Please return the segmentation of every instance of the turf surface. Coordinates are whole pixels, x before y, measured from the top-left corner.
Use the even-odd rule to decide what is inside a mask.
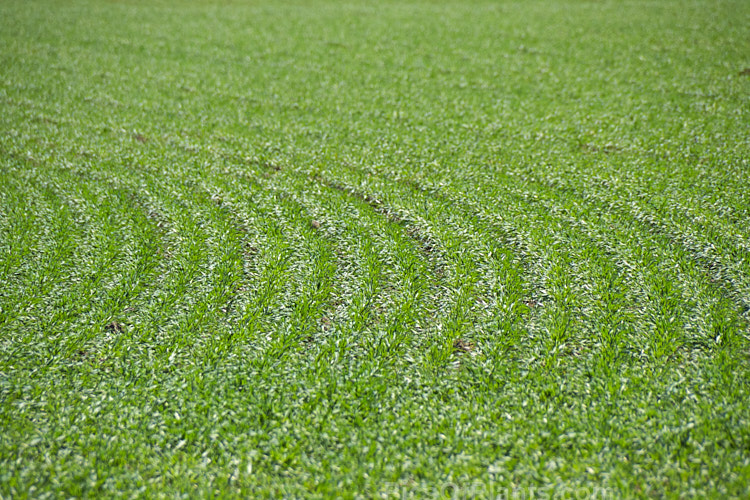
[[[748,364],[750,305],[750,7],[749,1],[554,1],[502,2],[22,1],[4,0],[0,5],[0,492],[2,498],[89,497],[503,497],[747,497],[750,493],[750,372]]]

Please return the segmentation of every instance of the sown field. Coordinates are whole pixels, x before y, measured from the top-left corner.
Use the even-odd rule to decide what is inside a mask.
[[[0,5],[0,498],[127,497],[508,498],[749,497],[750,485],[750,1],[546,1],[37,1],[1,0]]]

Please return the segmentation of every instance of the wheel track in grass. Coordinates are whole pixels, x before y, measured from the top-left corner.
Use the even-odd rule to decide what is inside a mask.
[[[538,294],[546,285],[546,279],[539,280],[534,274],[543,274],[543,270],[538,266],[546,261],[540,244],[535,245],[529,233],[517,226],[505,225],[501,228],[496,221],[479,210],[467,208],[473,204],[464,196],[460,195],[454,196],[438,189],[426,188],[416,181],[411,180],[405,182],[419,193],[440,200],[448,208],[447,213],[456,214],[463,214],[463,219],[453,226],[458,229],[469,226],[475,234],[481,234],[488,233],[500,236],[501,240],[505,245],[515,249],[526,261],[535,261],[534,265],[527,263],[524,273],[529,284],[527,292],[537,295],[532,299],[528,297],[516,297],[516,301],[522,300],[533,309],[542,310],[546,304]],[[553,354],[547,361],[553,360],[556,349],[564,348],[569,339],[566,334],[568,329],[573,330],[570,324],[556,317],[557,324],[552,326],[556,330],[545,332],[543,343],[546,354]],[[569,309],[571,305],[561,304],[559,300],[553,300],[555,311]],[[533,323],[526,323],[527,332],[534,336]],[[483,227],[479,227],[475,219],[486,221]],[[399,189],[392,183],[386,190]],[[415,204],[417,208],[424,202],[419,199]],[[574,350],[579,350],[581,346],[576,346]],[[386,182],[394,182],[387,178]],[[545,352],[540,354],[545,357]]]
[[[402,227],[406,226],[406,221],[399,215],[386,206],[378,199],[353,187],[340,183],[339,181],[326,178],[320,175],[317,175],[312,178],[318,182],[329,188],[343,193],[347,196],[358,200],[369,206],[377,213],[386,218],[389,222]],[[412,239],[425,257],[425,261],[436,261],[429,256],[437,250],[438,244],[428,235],[422,233],[418,227],[411,226],[406,229],[406,235]],[[432,262],[432,274],[436,277],[440,276],[445,272],[439,268],[438,262]]]
[[[641,310],[641,316],[655,313],[651,307],[654,301],[652,299],[658,298],[662,295],[658,288],[664,286],[671,287],[670,283],[680,280],[670,279],[666,281],[662,278],[665,276],[684,276],[684,273],[678,270],[676,275],[672,270],[657,266],[645,273],[641,271],[651,262],[656,263],[654,256],[663,255],[665,259],[670,259],[676,262],[674,256],[670,257],[674,252],[660,245],[658,241],[648,246],[649,252],[635,258],[641,265],[631,268],[631,273],[635,272],[647,281],[652,283],[644,290],[645,294],[646,310]],[[573,214],[564,213],[567,209],[561,210],[553,198],[552,201],[547,200],[544,204],[547,209],[554,213],[555,212],[561,213],[562,218],[572,227],[578,227],[578,230],[585,230],[587,225],[579,223],[582,220],[587,220],[584,213],[580,211],[577,216],[573,210]],[[609,254],[614,245],[622,250],[622,243],[628,241],[632,241],[634,237],[633,233],[621,232],[620,234],[621,238],[605,238],[599,246],[605,255],[609,248]],[[629,280],[628,290],[637,290],[644,285],[636,280]],[[690,299],[685,297],[684,289],[678,296],[685,299],[689,305]],[[601,207],[594,205],[589,205],[589,211],[595,211]],[[611,221],[614,227],[623,222],[621,221]],[[641,241],[650,241],[648,235],[643,235],[647,238]],[[670,310],[677,311],[681,308],[670,308]],[[665,321],[669,318],[663,318],[659,321]],[[608,234],[605,230],[600,234]],[[615,262],[620,258],[615,257]],[[566,193],[566,199],[570,196]],[[648,313],[649,309],[653,312]],[[683,279],[682,281],[691,281]],[[610,232],[613,228],[609,228]],[[682,300],[679,304],[683,304]],[[638,236],[642,235],[640,232]]]
[[[607,265],[608,267],[607,259],[601,260],[601,267],[605,270],[604,275],[612,277],[611,270],[607,272]],[[568,217],[564,217],[561,219],[558,215],[558,220],[567,219],[567,224],[572,227],[575,227],[577,219]],[[556,206],[554,205],[548,206],[547,205],[547,209],[555,212]],[[600,245],[596,245],[603,250],[605,250],[604,255],[611,252],[606,251],[606,247]],[[674,339],[668,338],[663,340],[662,344],[669,342]],[[612,314],[611,307],[607,307],[606,309],[610,309],[610,312],[605,312],[605,314]],[[598,256],[589,252],[589,257],[593,256],[594,258]],[[620,284],[620,290],[625,292],[625,288]],[[616,322],[624,323],[623,319],[619,318]],[[654,286],[662,286],[663,286],[664,282],[660,285],[658,283]],[[718,305],[719,309],[721,309],[725,306]],[[658,296],[658,294],[653,294],[654,297]],[[611,249],[611,244],[610,247]],[[661,271],[656,271],[659,272]],[[611,297],[611,292],[610,295]]]
[[[411,243],[424,267],[415,269],[411,264],[404,266],[394,265],[399,268],[401,279],[397,273],[391,282],[402,280],[404,276],[409,277],[407,290],[383,306],[387,310],[395,307],[395,322],[385,321],[387,330],[391,339],[385,338],[384,342],[404,343],[411,346],[433,328],[437,321],[429,319],[430,311],[440,311],[439,301],[444,289],[444,270],[445,262],[441,255],[441,247],[431,237],[412,227],[405,227],[405,221],[376,199],[354,188],[317,175],[314,179],[331,191],[356,204],[360,204],[367,213],[385,220],[387,226],[395,229],[396,233]],[[413,329],[413,335],[409,339],[407,332]],[[383,344],[378,339],[377,350]]]
[[[134,288],[147,286],[154,239],[158,242],[158,235],[152,230],[136,244],[129,241],[128,222],[138,217],[139,211],[133,209],[132,199],[123,200],[105,186],[94,183],[79,176],[69,176],[66,172],[52,169],[49,173],[65,181],[66,189],[58,194],[64,198],[69,198],[79,205],[98,206],[99,210],[88,210],[87,220],[81,222],[83,228],[74,240],[77,254],[71,256],[71,262],[80,264],[71,272],[54,278],[53,288],[65,288],[70,292],[60,297],[47,296],[36,298],[48,302],[45,312],[39,311],[32,322],[38,326],[30,330],[45,334],[38,339],[47,342],[54,341],[53,351],[48,356],[60,356],[75,364],[86,358],[96,359],[86,342],[98,336],[109,336],[122,333],[122,325],[112,321],[122,307],[121,300],[134,292]],[[122,247],[132,244],[139,255],[133,267]],[[130,273],[129,279],[121,280],[117,276]],[[86,262],[86,255],[93,258],[92,263]]]
[[[279,205],[288,205],[290,204],[288,199],[271,199],[269,206],[275,211],[277,216],[282,216],[281,220],[293,220],[294,218],[283,216],[283,214],[279,212]],[[225,197],[225,194],[219,191],[219,195]],[[297,226],[302,220],[303,219],[298,219]],[[320,260],[324,262],[328,259],[325,258]],[[223,185],[223,189],[226,189],[227,185]],[[305,224],[309,224],[309,221],[304,221]],[[274,295],[273,291],[268,295]],[[262,307],[266,310],[266,304]],[[300,316],[307,316],[305,313]],[[208,188],[213,190],[215,187]]]
[[[73,287],[72,301],[69,305],[79,310],[70,311],[71,307],[65,308],[57,306],[58,318],[52,318],[51,325],[58,325],[61,315],[73,321],[63,321],[60,327],[78,325],[85,329],[86,334],[67,336],[60,345],[61,349],[68,345],[68,350],[76,351],[80,354],[86,352],[86,339],[101,343],[101,339],[96,339],[97,334],[106,337],[111,335],[105,330],[113,330],[117,337],[117,342],[121,343],[123,336],[132,335],[132,331],[125,332],[131,325],[121,324],[113,322],[106,326],[102,324],[92,330],[92,325],[80,324],[80,313],[91,306],[90,302],[96,293],[91,290],[92,286],[98,286],[104,281],[108,281],[108,275],[118,269],[108,269],[110,265],[100,266],[99,272],[91,273],[97,277],[96,283]],[[137,309],[132,302],[134,293],[133,284],[137,289],[135,295],[140,294],[146,288],[159,288],[143,282],[144,276],[149,276],[149,271],[156,267],[151,255],[158,245],[153,245],[153,240],[161,238],[155,234],[160,231],[147,231],[150,235],[142,239],[139,251],[140,255],[130,276],[124,279],[124,284],[114,283],[111,290],[101,299],[97,301],[99,306],[103,302],[114,303],[116,309],[123,306],[122,302],[128,302],[127,307],[131,313]],[[163,217],[159,217],[150,207],[140,211],[147,212],[140,217],[131,217],[137,230],[142,225],[159,227],[164,221]],[[125,188],[116,188],[129,194],[127,202],[131,202],[127,206],[120,204],[124,214],[129,215],[141,212],[133,209],[132,202],[137,200],[141,203],[134,204],[142,208],[146,206],[141,197],[137,193],[138,185],[129,191]],[[121,311],[109,310],[104,306],[104,313],[119,314],[121,322],[128,322],[121,316],[128,316]],[[100,203],[104,200],[90,197],[85,200],[93,204]],[[68,184],[82,183],[81,179],[65,179]],[[57,178],[66,178],[65,172],[57,171]],[[55,328],[49,327],[43,329],[47,334],[54,332]],[[160,218],[159,222],[151,220],[156,217]],[[121,179],[127,177],[120,171]],[[150,297],[145,297],[145,302],[149,301]],[[83,239],[76,242],[80,245]],[[124,229],[121,225],[118,230]],[[154,281],[149,283],[154,286]]]
[[[343,186],[331,187],[343,192],[347,192],[348,196],[352,196],[369,205],[374,210],[377,212],[386,212],[387,216],[387,210],[379,206],[371,199],[367,200],[367,195],[357,194],[356,190],[352,188]],[[433,245],[430,243],[425,241],[425,237],[417,237],[417,242],[424,252],[430,252],[428,245]],[[270,171],[277,172],[279,170],[278,166],[272,165],[266,165]],[[403,221],[398,221],[398,225],[403,225]],[[389,214],[392,219],[394,214]],[[269,163],[262,161],[258,163]],[[412,227],[411,232],[413,233],[414,229]],[[410,236],[415,236],[412,233]]]
[[[382,192],[374,195],[359,194],[359,197],[373,200],[379,212],[383,212],[403,225],[412,233],[430,235],[418,237],[423,245],[429,245],[427,253],[432,253],[433,249],[439,249],[442,261],[441,266],[444,277],[441,286],[448,290],[442,304],[439,319],[442,331],[436,332],[423,344],[426,349],[433,348],[432,357],[437,361],[445,362],[453,355],[457,345],[473,351],[473,345],[478,339],[475,323],[480,315],[475,313],[480,299],[475,289],[478,285],[479,276],[477,272],[479,253],[484,254],[484,264],[495,267],[499,274],[503,274],[502,278],[495,277],[496,283],[502,281],[506,284],[517,280],[519,271],[510,264],[506,265],[512,259],[495,245],[492,249],[486,244],[480,253],[473,246],[467,246],[468,241],[450,234],[451,230],[438,225],[447,221],[439,216],[444,207],[431,207],[427,210],[425,205],[419,201],[415,204],[426,213],[417,212],[403,203],[398,204],[387,194]],[[514,283],[515,289],[509,293],[499,292],[505,313],[513,310],[522,294],[518,289],[518,283]],[[517,319],[514,314],[504,314],[503,320],[513,323]],[[353,188],[340,184],[340,189],[357,191]],[[510,348],[512,341],[504,345]],[[381,202],[378,198],[388,201]],[[503,263],[499,262],[502,255]]]
[[[415,240],[414,244],[424,256],[427,262],[434,261],[432,265],[433,270],[432,275],[444,279],[441,275],[445,274],[448,263],[442,241],[436,241],[424,228],[407,221],[389,207],[367,194],[360,192],[354,186],[323,178],[318,174],[309,175],[293,171],[287,174],[295,177],[300,184],[299,191],[305,191],[304,184],[309,179],[316,180],[331,190],[367,206],[370,210],[389,221],[389,224],[395,225],[411,239]],[[476,307],[472,302],[471,291],[451,298],[451,286],[447,284],[440,286],[447,298],[439,309],[447,312],[441,312],[435,322],[442,326],[443,321],[447,323],[446,334],[431,335],[432,342],[422,342],[424,347],[432,350],[432,358],[444,363],[454,352],[455,348],[454,342],[461,341],[457,336],[467,334],[471,335],[471,324],[473,313],[469,311]],[[254,163],[262,165],[275,175],[281,175],[279,171],[288,171],[288,168],[282,169],[271,162],[259,160]],[[506,304],[506,309],[513,309],[513,305]],[[452,272],[454,282],[458,273]],[[455,249],[450,258],[456,258]],[[472,343],[464,343],[463,345],[472,347]],[[315,197],[310,203],[315,206]],[[465,288],[470,288],[474,284],[470,284]]]
[[[127,182],[119,182],[119,189],[130,192],[131,199],[138,198],[141,206],[145,207],[148,212],[148,217],[155,219],[154,223],[158,226],[165,224],[172,224],[179,214],[189,214],[200,213],[203,209],[199,208],[206,205],[207,200],[205,196],[195,204],[187,207],[179,205],[181,203],[172,203],[170,208],[165,209],[165,206],[159,206],[162,201],[159,197],[150,197],[138,193],[144,180],[142,175],[139,180],[130,180]],[[181,187],[177,181],[169,186],[161,186],[162,189],[153,189],[150,191],[163,192],[173,195],[180,192]],[[129,165],[126,169],[122,169],[114,175],[120,175],[123,179],[128,178],[133,176],[133,172],[140,168],[136,165]],[[167,310],[167,316],[171,315],[175,312],[174,308]],[[157,290],[165,285],[154,284],[153,288]],[[169,266],[162,267],[162,273],[168,270]],[[166,258],[173,260],[174,255],[167,255]],[[181,273],[186,270],[181,268]],[[195,189],[191,194],[195,195]],[[173,253],[178,250],[172,249]],[[205,237],[200,239],[205,241]],[[150,329],[147,325],[146,330]],[[328,259],[321,259],[324,261]],[[181,299],[174,299],[177,301]]]
[[[691,304],[692,298],[687,293],[686,286],[698,286],[708,297],[703,301],[706,315],[720,322],[725,321],[713,315],[725,316],[727,312],[727,304],[721,305],[723,297],[728,297],[726,289],[710,282],[702,265],[680,248],[672,248],[672,242],[658,234],[654,234],[640,221],[627,212],[611,211],[612,218],[609,222],[609,227],[602,227],[600,238],[616,227],[624,228],[619,238],[606,237],[603,249],[616,247],[623,251],[633,251],[633,248],[624,243],[636,239],[649,243],[647,254],[641,248],[641,254],[634,259],[642,263],[655,262],[654,256],[661,256],[667,261],[672,262],[675,267],[655,266],[649,274],[639,273],[643,266],[632,267],[630,271],[645,276],[651,276],[650,280],[655,287],[671,287],[676,283],[680,284],[679,304]],[[604,210],[611,210],[610,206],[603,203],[598,204],[590,202],[593,196],[586,196],[568,189],[560,189],[541,182],[535,182],[536,186],[556,197],[569,197],[573,195],[591,211]],[[626,231],[628,226],[637,227],[636,236]],[[572,223],[581,226],[576,216],[568,215]],[[658,297],[662,294],[651,287],[651,297]],[[700,317],[700,308],[694,316]],[[662,323],[669,318],[661,318]],[[720,289],[724,291],[715,292]]]
[[[258,202],[257,189],[251,187],[252,209],[239,201],[248,194],[239,192],[229,184],[213,178],[203,188],[219,195],[223,205],[228,206],[227,215],[238,216],[238,210],[252,210],[251,215],[262,215],[266,231],[264,246],[275,248],[276,252],[260,251],[266,254],[264,266],[259,270],[255,293],[244,291],[247,296],[241,315],[235,318],[238,326],[229,325],[227,339],[230,345],[222,346],[229,351],[233,349],[232,345],[255,338],[254,343],[258,351],[253,355],[279,359],[291,355],[293,350],[313,336],[316,327],[327,312],[326,306],[329,302],[334,275],[337,271],[337,266],[333,264],[331,244],[324,238],[312,231],[308,221],[303,217],[295,216],[295,206],[286,201],[281,203],[285,207],[278,210],[278,204],[270,203],[266,205]],[[283,328],[283,334],[269,337],[269,332],[278,327]],[[317,284],[314,288],[306,289],[301,285],[309,279]],[[295,247],[290,244],[289,239],[303,241],[302,245]],[[291,234],[303,237],[291,238]],[[290,282],[295,282],[294,286],[288,287]]]
[[[276,247],[284,253],[277,262],[281,267],[267,265],[258,279],[258,290],[246,302],[241,316],[235,319],[242,327],[229,332],[232,344],[242,343],[249,336],[256,335],[256,352],[247,352],[247,346],[243,347],[245,353],[255,358],[277,359],[289,355],[314,334],[315,327],[330,310],[324,307],[330,297],[330,289],[337,266],[332,265],[332,243],[320,234],[312,230],[309,219],[301,215],[301,210],[295,201],[272,190],[265,189],[246,176],[243,180],[245,189],[237,187],[229,175],[212,175],[204,181],[203,189],[215,193],[229,209],[229,213],[237,217],[251,205],[254,212],[263,214],[265,227],[269,230],[268,241],[273,240]],[[310,277],[319,284],[315,290],[304,290],[300,285]],[[276,328],[284,329],[284,334],[274,338],[264,336]],[[297,282],[296,291],[283,283],[293,281]],[[276,322],[271,315],[282,313],[281,323]],[[302,245],[295,249],[292,245],[296,241],[302,241]],[[302,237],[290,238],[295,234]],[[233,346],[227,346],[231,352]]]
[[[343,185],[339,183],[333,187],[341,191],[345,191],[350,193],[354,193],[354,196],[362,200],[371,205],[374,205],[374,207],[377,211],[382,212],[384,211],[382,204],[375,198],[371,196],[366,194],[358,193],[356,189],[349,186]],[[554,340],[554,342],[560,344],[560,339]],[[392,212],[390,215],[387,211],[386,214],[393,218]],[[328,181],[327,184],[331,184],[332,181]],[[403,221],[399,221],[400,224],[403,224]],[[473,214],[469,217],[472,217],[476,214]]]
[[[359,333],[360,341],[374,341],[382,347],[382,342],[400,344],[403,340],[383,338],[383,332],[369,331],[368,318],[373,318],[376,331],[382,328],[389,329],[388,322],[397,321],[398,314],[372,317],[371,309],[384,287],[393,287],[397,282],[384,276],[387,272],[378,260],[384,257],[389,261],[417,258],[423,260],[418,251],[404,254],[400,257],[373,232],[377,226],[383,226],[382,217],[365,201],[335,188],[321,185],[324,189],[316,188],[320,183],[292,175],[277,185],[272,182],[273,178],[280,178],[284,175],[274,168],[274,176],[260,175],[256,180],[264,185],[266,189],[279,190],[284,193],[286,198],[297,204],[300,213],[306,213],[308,225],[314,216],[319,220],[319,231],[326,233],[335,240],[340,248],[336,253],[339,260],[357,262],[356,257],[347,257],[353,253],[349,248],[354,248],[367,263],[357,279],[363,286],[361,292],[354,290],[342,306],[344,310],[337,315],[344,323],[353,324],[355,334]],[[391,221],[387,221],[384,228],[395,236],[403,233],[403,228]],[[363,241],[341,241],[341,234],[353,233],[361,233]],[[387,311],[391,308],[388,303],[383,303],[378,307]],[[224,175],[242,176],[242,170]],[[369,222],[374,229],[364,229]],[[338,325],[332,325],[335,330],[343,330]],[[338,226],[344,226],[348,229],[342,232]],[[349,269],[359,267],[355,264],[347,266]],[[386,345],[384,355],[390,350]],[[419,248],[415,241],[412,246]],[[395,335],[396,331],[391,331],[391,336]],[[380,338],[373,340],[372,336]]]
[[[747,242],[736,231],[741,229],[731,225],[722,225],[723,231],[713,227],[707,232],[708,227],[699,222],[697,230],[691,227],[699,217],[686,215],[692,210],[670,211],[668,224],[657,212],[659,207],[649,200],[653,196],[649,193],[638,190],[634,192],[610,189],[608,185],[604,194],[576,186],[555,187],[551,187],[563,194],[571,194],[590,206],[594,206],[589,200],[594,200],[614,214],[624,217],[637,224],[658,239],[666,247],[678,245],[687,258],[693,262],[711,282],[721,287],[732,300],[746,311],[750,310],[748,287],[748,277],[750,273],[750,254],[747,249]],[[710,231],[712,239],[707,239],[702,235]],[[743,267],[736,271],[734,262]],[[726,233],[734,235],[731,239],[724,237]],[[678,227],[682,231],[674,231],[671,226]],[[543,185],[545,181],[536,181],[538,185]]]
[[[433,235],[434,227],[426,232],[424,228],[431,224],[448,222],[446,218],[436,218],[434,214],[440,211],[435,206],[431,207],[432,219],[423,217],[430,214],[420,211],[419,204],[426,204],[425,197],[431,197],[443,204],[448,201],[452,211],[463,213],[462,218],[452,221],[456,228],[463,229],[470,227],[475,230],[480,228],[478,223],[474,221],[478,214],[485,220],[494,220],[493,214],[489,212],[482,214],[476,211],[460,209],[461,205],[467,206],[467,198],[462,199],[461,192],[453,191],[457,194],[452,197],[445,194],[438,189],[421,186],[418,182],[406,182],[403,187],[399,187],[399,180],[383,178],[390,188],[404,197],[399,207],[398,197],[388,193],[378,192],[374,185],[368,187],[369,191],[362,192],[351,183],[346,183],[350,181],[331,180],[318,177],[315,181],[320,182],[329,190],[338,191],[341,196],[356,200],[360,203],[369,207],[373,213],[385,218],[392,224],[399,227],[405,235],[413,240],[415,246],[423,256],[424,262],[431,262],[433,276],[439,276],[444,274],[447,268],[446,263],[455,263],[456,256],[455,252],[448,258],[443,248],[447,246],[445,237],[437,238]],[[579,218],[586,221],[590,221],[591,212],[603,208],[598,204],[591,205],[590,211],[578,211],[578,215],[568,213],[570,207],[557,205],[555,199],[559,200],[570,195],[569,191],[564,191],[557,195],[553,196],[547,200],[543,199],[539,210],[533,209],[526,214],[545,215],[538,221],[547,221],[546,224],[555,223],[563,223],[584,235],[573,236],[575,240],[582,242],[581,249],[571,254],[571,248],[565,252],[555,251],[546,258],[538,253],[534,256],[550,264],[555,268],[552,278],[564,276],[569,263],[565,263],[565,254],[572,255],[572,262],[583,261],[586,255],[585,244],[594,240],[596,247],[603,251],[604,258],[596,257],[592,253],[589,260],[597,266],[597,270],[591,271],[586,271],[588,276],[592,278],[594,283],[602,283],[602,279],[596,277],[609,277],[610,281],[617,277],[608,270],[608,262],[616,262],[623,254],[612,254],[611,249],[617,238],[607,239],[601,231],[593,237],[591,232],[587,232],[587,226],[579,224]],[[205,193],[196,200],[187,202],[187,205],[181,206],[185,199],[176,203],[172,200],[171,214],[182,214],[186,219],[192,216],[187,214],[201,213],[208,217],[208,225],[213,232],[217,227],[232,228],[231,224],[220,222],[223,216],[211,207],[212,199]],[[221,307],[228,298],[213,297],[207,301],[198,303],[197,311],[191,318],[189,314],[185,324],[178,323],[175,328],[193,330],[202,328],[209,329],[213,327],[207,323],[203,324],[199,317],[213,315],[211,308]],[[448,303],[464,302],[450,314],[467,316],[466,311],[472,310],[472,306],[465,305],[475,300],[484,300],[484,291],[475,292],[471,290],[461,299],[448,299]],[[292,212],[297,209],[288,200],[294,197],[303,188],[306,181],[303,174],[290,173],[298,177],[294,188],[290,190],[282,189],[286,200],[276,200],[288,204]],[[492,233],[496,235],[502,233],[507,243],[514,245],[519,254],[528,254],[528,248],[529,234],[522,238],[527,241],[519,246],[517,242],[513,243],[507,236],[509,228],[498,229],[498,223],[492,223],[493,229]],[[180,185],[181,181],[172,183],[162,189],[154,189],[158,192],[181,193],[189,193],[191,197],[197,194],[195,190],[184,191],[184,186]],[[453,333],[447,336],[456,338],[464,332],[471,332],[472,328],[471,323],[479,316],[473,312],[467,315],[473,317],[462,326],[453,328]],[[279,168],[267,165],[265,174],[260,174],[259,183],[269,183],[272,176],[279,177]],[[515,201],[531,201],[530,192],[525,192],[520,189],[512,190],[506,185],[506,194],[511,194],[515,197]],[[654,291],[652,298],[662,295],[658,288],[668,282],[654,282],[649,289]],[[316,209],[315,198],[313,196],[304,208],[309,214]],[[480,267],[479,261],[475,260],[463,268],[470,273]],[[469,289],[477,285],[478,278],[471,278],[463,282]],[[435,259],[431,254],[437,250],[441,253],[440,270],[436,265]],[[542,248],[543,244],[553,242],[553,239],[535,239],[537,248]],[[629,291],[621,284],[617,286],[615,295]],[[167,307],[165,315],[172,317],[177,309]],[[592,295],[587,297],[581,296],[584,304],[592,303]],[[454,272],[449,272],[449,279],[455,280],[460,273]],[[570,288],[571,282],[562,282],[559,288]],[[408,203],[402,202],[408,198],[408,190],[412,191],[412,200]],[[521,234],[520,227],[511,227],[509,231]],[[214,291],[222,297],[227,294],[221,291],[217,287]],[[554,349],[561,341],[555,340],[552,345],[547,347]],[[536,283],[536,288],[544,287],[546,281]],[[299,221],[301,225],[309,224],[309,217],[303,221]],[[206,255],[201,253],[197,260],[205,260]],[[655,252],[662,252],[666,250],[658,250],[658,246],[650,249]],[[207,241],[206,232],[200,240]],[[656,275],[661,270],[655,270],[651,275]],[[581,199],[586,196],[578,194],[577,199]],[[672,291],[666,290],[667,295],[673,295]],[[190,275],[195,277],[196,267]],[[536,184],[541,187],[544,183],[540,181]],[[602,222],[599,228],[603,228],[606,222]],[[542,306],[544,301],[540,300],[538,306]],[[201,177],[197,174],[192,181]],[[579,281],[583,278],[579,271]],[[441,281],[448,278],[440,276]],[[677,294],[684,296],[684,291]],[[235,248],[233,256],[238,253]],[[473,247],[470,252],[476,253]],[[286,217],[294,218],[293,214]],[[622,317],[616,321],[622,322]],[[485,258],[483,264],[488,263]],[[184,300],[178,297],[177,301]],[[548,333],[551,338],[555,336]],[[194,324],[190,327],[191,320]],[[482,205],[481,199],[478,205]],[[642,277],[647,275],[640,273]],[[189,302],[190,298],[184,299]],[[519,302],[517,297],[515,303]],[[208,307],[209,303],[214,305]],[[677,281],[687,281],[682,279]],[[562,339],[563,344],[566,339]],[[607,223],[612,224],[611,220]],[[154,329],[153,325],[149,328]],[[280,189],[277,185],[276,189]]]
[[[507,247],[513,248],[516,253],[526,260],[540,260],[539,254],[534,255],[528,245],[528,241],[523,241],[523,237],[518,237],[525,232],[506,223],[501,227],[497,220],[486,220],[495,219],[479,212],[466,209],[466,204],[471,202],[466,198],[461,199],[442,193],[438,190],[425,188],[415,181],[407,179],[400,179],[396,182],[381,175],[375,171],[358,168],[359,174],[365,177],[381,178],[390,184],[386,188],[380,189],[379,193],[386,193],[392,190],[398,191],[398,195],[391,195],[393,199],[403,200],[414,195],[403,188],[404,184],[419,193],[410,210],[412,215],[415,219],[420,219],[419,212],[427,197],[437,200],[442,204],[439,208],[433,208],[433,216],[448,212],[454,220],[447,220],[444,216],[440,222],[454,230],[461,230],[471,226],[475,235],[492,234]],[[462,247],[461,252],[473,251],[469,248]],[[484,219],[484,225],[480,228],[479,219]],[[456,212],[462,214],[461,218],[455,219]],[[369,184],[375,184],[370,178]],[[532,302],[527,297],[526,302]],[[357,183],[357,179],[350,182]],[[465,274],[460,272],[456,275]],[[401,210],[405,210],[402,205]]]
[[[420,250],[427,262],[435,260],[436,255],[431,255],[436,251],[441,252],[440,247],[436,247],[436,243],[430,240],[430,236],[418,233],[419,229],[412,226],[404,228],[405,221],[373,199],[359,192],[353,186],[333,185],[333,181],[324,180],[323,184],[329,189],[338,192],[338,196],[354,200],[359,204],[367,205],[368,211],[374,211],[379,217],[389,220],[389,224],[398,226],[399,231],[403,232],[406,228],[406,235],[415,241],[414,246]],[[266,171],[258,178],[264,181],[273,176],[280,176],[285,174],[279,173],[282,169],[270,161],[259,159],[250,162]],[[296,176],[299,188],[289,192],[289,196],[294,196],[298,193],[305,191],[305,184],[309,182],[305,174],[299,174],[292,172],[289,176]],[[452,354],[454,349],[453,341],[458,340],[455,336],[463,329],[455,328],[454,338],[449,338],[450,342],[438,349],[444,353]],[[235,156],[230,152],[225,151],[221,154],[226,158],[228,157],[235,163],[242,159]],[[444,272],[436,268],[433,263],[433,275],[438,276]],[[454,309],[448,315],[459,316],[463,313]],[[313,196],[310,202],[310,207],[315,207],[318,203]],[[451,298],[447,302],[455,302],[455,299]],[[471,302],[464,297],[463,302]],[[444,319],[445,314],[441,314],[441,320]],[[469,309],[470,307],[461,306],[461,308]],[[311,176],[313,181],[316,176]],[[442,289],[447,290],[448,286]]]
[[[223,309],[230,307],[235,291],[241,287],[246,278],[245,263],[247,252],[245,235],[235,223],[226,219],[209,197],[194,185],[188,185],[180,178],[164,182],[159,179],[159,174],[142,167],[141,177],[125,188],[134,191],[148,209],[150,216],[157,217],[167,232],[166,257],[161,267],[159,277],[139,308],[133,312],[135,332],[127,342],[141,350],[145,340],[151,338],[160,339],[155,352],[159,360],[170,356],[170,363],[189,365],[191,354],[204,348],[212,339],[214,330],[220,330],[226,315]],[[138,354],[139,360],[148,354],[144,351]],[[191,196],[200,196],[198,202],[192,201]],[[186,238],[191,242],[187,245],[182,241]]]

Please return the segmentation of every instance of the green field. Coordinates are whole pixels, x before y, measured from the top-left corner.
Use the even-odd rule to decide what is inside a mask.
[[[134,498],[604,498],[643,497],[748,498],[750,492],[750,2],[745,0],[382,1],[0,0],[0,498]]]

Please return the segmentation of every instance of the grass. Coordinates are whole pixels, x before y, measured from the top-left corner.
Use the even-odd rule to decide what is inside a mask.
[[[109,497],[511,498],[517,497],[747,497],[750,493],[750,377],[748,350],[750,307],[750,97],[750,4],[740,1],[359,2],[5,1],[0,4],[0,449],[0,498]]]

